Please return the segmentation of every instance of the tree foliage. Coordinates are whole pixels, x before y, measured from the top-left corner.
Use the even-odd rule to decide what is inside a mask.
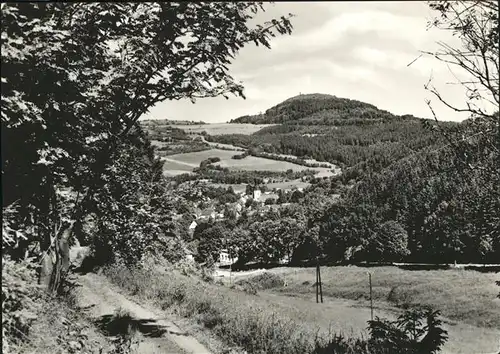
[[[434,53],[424,52],[447,64],[454,71],[465,73],[471,79],[467,80],[457,79],[457,83],[465,89],[466,95],[465,105],[460,107],[452,104],[429,82],[426,87],[440,102],[449,108],[459,112],[467,112],[476,117],[492,117],[492,112],[485,107],[496,107],[500,106],[499,89],[499,3],[494,1],[430,1],[430,8],[434,10],[439,14],[428,24],[432,27],[450,31],[460,39],[461,46],[456,47],[444,42],[439,42],[440,49]]]
[[[391,261],[398,261],[400,260],[409,254],[408,245],[408,238],[407,231],[397,222],[390,220],[381,224],[373,238],[368,241],[369,243],[368,247],[370,256],[375,260],[384,262]]]
[[[244,97],[242,85],[229,74],[228,66],[240,49],[249,43],[270,47],[270,39],[278,34],[291,33],[289,17],[251,26],[250,21],[264,8],[262,3],[40,3],[2,3],[2,137],[4,197],[3,207],[10,210],[9,228],[4,228],[3,243],[10,253],[19,255],[35,243],[40,243],[39,250],[48,252],[70,225],[63,220],[83,220],[91,210],[97,214],[98,245],[130,260],[137,260],[130,251],[135,248],[144,249],[151,238],[159,234],[164,216],[156,214],[165,211],[155,205],[164,191],[152,185],[156,170],[147,152],[135,143],[135,122],[153,105],[165,100],[192,99],[232,94]],[[142,152],[148,161],[142,161]]]
[[[371,337],[369,343],[375,346],[382,344],[382,348],[388,353],[415,354],[429,354],[438,353],[448,337],[447,331],[442,328],[442,322],[439,318],[439,311],[434,311],[427,307],[418,307],[406,311],[395,321],[377,318],[374,320],[368,321],[369,325],[368,329]]]

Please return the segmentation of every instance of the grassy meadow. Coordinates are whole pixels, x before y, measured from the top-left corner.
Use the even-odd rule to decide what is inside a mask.
[[[166,176],[173,176],[186,173],[190,173],[196,166],[192,164],[174,160],[169,157],[165,157],[161,159],[164,161],[163,170],[163,174]]]
[[[105,270],[104,274],[113,282],[139,301],[146,302],[159,309],[192,319],[205,328],[209,330],[236,352],[297,354],[310,353],[327,353],[328,345],[332,343],[339,349],[338,353],[351,354],[377,354],[377,352],[367,351],[364,343],[360,340],[329,336],[318,336],[318,328],[301,324],[281,310],[279,304],[241,291],[236,291],[222,285],[204,282],[197,277],[176,271],[161,272],[148,269],[137,269],[131,270],[123,267],[115,266]]]
[[[428,305],[441,311],[442,315],[453,321],[462,322],[481,327],[500,328],[500,299],[495,298],[499,291],[494,280],[500,280],[500,275],[493,273],[482,273],[477,271],[452,269],[448,270],[405,270],[394,267],[379,267],[367,268],[352,266],[336,266],[334,267],[321,267],[321,273],[324,296],[353,300],[367,304],[369,299],[369,289],[368,270],[372,275],[373,300],[380,306],[388,305],[403,308],[414,305]],[[276,268],[269,271],[287,278],[288,286],[274,289],[282,294],[294,296],[310,294],[314,296],[315,268]]]
[[[193,125],[173,125],[171,126],[183,130],[187,133],[191,133],[200,134],[205,131],[210,135],[242,134],[249,135],[254,133],[262,129],[262,128],[275,125],[276,124],[243,124],[221,123],[211,123],[213,124]]]
[[[202,161],[212,157],[218,157],[222,160],[214,165],[219,165],[228,168],[231,170],[256,171],[276,171],[281,172],[290,169],[294,171],[300,171],[308,169],[314,170],[323,175],[331,174],[327,168],[311,168],[296,164],[284,161],[279,161],[260,157],[248,156],[243,159],[231,159],[238,152],[233,151],[213,149],[202,151],[178,154],[168,156],[163,158],[165,162],[163,168],[166,175],[178,174],[182,171],[188,172],[199,166]]]
[[[332,297],[336,292],[330,279],[336,276],[336,284],[345,297],[365,296],[368,292],[363,276],[365,269],[341,267],[323,270],[322,277],[325,283],[325,303],[316,305],[314,297],[314,274],[307,270],[286,269],[274,272],[274,280],[254,284],[259,292],[247,292],[243,286],[233,284],[231,288],[219,280],[215,284],[204,282],[194,276],[187,276],[178,271],[163,272],[148,270],[131,270],[115,267],[104,272],[112,281],[142,301],[151,302],[157,307],[195,320],[227,343],[252,353],[332,353],[324,348],[336,348],[335,353],[377,353],[366,349],[360,339],[367,337],[367,322],[370,318],[370,309],[357,301]],[[500,305],[496,300],[487,299],[491,289],[486,285],[495,275],[477,273],[463,274],[441,271],[428,277],[430,295],[424,294],[426,272],[404,276],[396,269],[382,269],[378,272],[372,268],[377,297],[375,315],[392,319],[399,313],[398,308],[382,307],[381,300],[386,289],[396,286],[412,286],[415,298],[436,306],[450,301],[450,297],[457,296],[456,312],[460,303],[463,307],[461,318],[479,324],[478,317],[489,316],[487,327],[476,326],[462,322],[452,323],[444,321],[449,334],[449,339],[442,349],[443,354],[490,353],[498,349],[500,333],[492,316],[496,309],[491,309],[488,316],[484,311],[474,316],[474,310]],[[468,299],[456,295],[475,288]],[[285,292],[278,291],[285,279],[289,282]],[[447,287],[451,282],[455,282],[449,293],[437,289]],[[449,316],[454,313],[450,307],[440,309]],[[440,280],[441,287],[436,286]]]

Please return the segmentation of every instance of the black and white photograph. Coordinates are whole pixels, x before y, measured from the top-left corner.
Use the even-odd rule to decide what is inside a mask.
[[[2,291],[2,354],[500,354],[500,197],[499,2],[495,0],[434,0],[430,1],[96,2],[13,1],[1,3]]]

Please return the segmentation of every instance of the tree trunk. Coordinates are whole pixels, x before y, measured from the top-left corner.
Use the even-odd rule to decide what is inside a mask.
[[[43,286],[44,288],[49,289],[51,281],[51,276],[53,271],[54,265],[52,258],[53,258],[53,253],[51,250],[47,250],[47,254],[43,257],[39,276],[39,284]]]
[[[66,227],[63,231],[58,233],[55,240],[52,240],[52,244],[48,248],[45,256],[42,261],[39,279],[39,284],[43,286],[48,292],[53,294],[57,292],[69,270],[70,262],[69,243],[69,239],[71,236],[74,224],[69,225],[71,226]]]

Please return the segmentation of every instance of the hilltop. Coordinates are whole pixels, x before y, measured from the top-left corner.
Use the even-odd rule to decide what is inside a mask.
[[[360,120],[367,121],[377,121],[416,118],[410,115],[398,116],[387,111],[382,110],[371,104],[351,99],[337,97],[333,95],[314,93],[316,94],[303,94],[292,97],[268,109],[265,113],[253,115],[247,115],[231,120],[230,123],[276,124],[280,124],[325,125],[342,125],[346,123],[346,120],[353,122]]]

